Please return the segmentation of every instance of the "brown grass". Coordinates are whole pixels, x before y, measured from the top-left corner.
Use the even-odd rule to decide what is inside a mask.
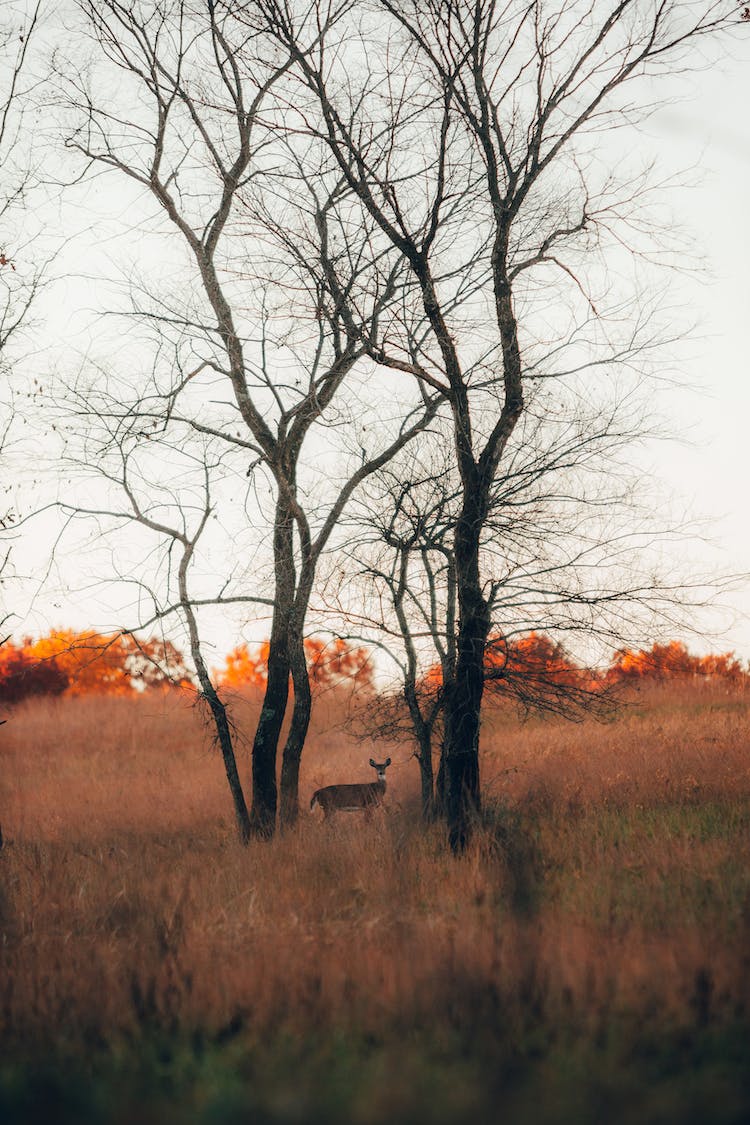
[[[109,839],[117,831],[165,834],[181,830],[199,837],[205,827],[230,830],[231,814],[219,756],[211,750],[211,733],[188,698],[156,694],[132,699],[95,697],[38,702],[18,709],[0,736],[0,823],[12,838],[53,842]],[[516,804],[546,799],[557,807],[659,804],[663,802],[739,798],[750,796],[750,697],[720,693],[652,689],[634,695],[617,721],[605,725],[594,721],[572,724],[556,719],[533,719],[521,724],[513,711],[488,711],[483,728],[483,781],[486,795]],[[304,811],[315,788],[338,780],[373,780],[368,758],[379,755],[383,747],[368,741],[354,743],[346,734],[342,705],[329,694],[319,704],[301,768],[301,804]],[[389,805],[411,809],[418,795],[418,772],[409,747],[388,748],[395,761],[388,773]],[[234,702],[241,773],[249,789],[249,740],[257,715],[258,701],[237,697]]]
[[[522,725],[499,711],[486,717],[483,768],[488,798],[487,821],[464,858],[449,856],[439,827],[424,831],[416,818],[417,769],[406,748],[397,749],[389,776],[388,813],[367,824],[353,815],[325,825],[304,811],[299,828],[268,845],[237,846],[221,763],[197,714],[177,698],[63,701],[20,709],[1,733],[0,813],[7,846],[0,858],[0,1036],[14,1044],[105,1043],[154,1028],[173,1035],[242,1036],[257,1044],[280,1035],[330,1034],[461,1036],[464,1044],[498,1036],[515,1051],[546,1050],[564,1034],[606,1037],[614,1025],[630,1028],[631,1043],[654,1028],[715,1028],[746,1020],[750,1011],[750,699],[722,695],[680,698],[661,692],[638,698],[620,720],[607,726],[536,720]],[[329,697],[319,709],[302,770],[302,805],[320,783],[369,778],[368,758],[380,748],[353,744],[341,731],[341,708]],[[238,705],[237,722],[250,730],[255,703]],[[243,778],[248,774],[247,746],[240,753]]]

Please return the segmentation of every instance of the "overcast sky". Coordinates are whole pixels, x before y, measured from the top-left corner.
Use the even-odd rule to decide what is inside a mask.
[[[696,624],[708,630],[723,629],[724,633],[697,647],[731,648],[750,659],[750,522],[748,518],[748,421],[750,417],[750,195],[750,35],[739,36],[733,56],[714,61],[702,72],[675,86],[675,98],[661,108],[642,131],[644,152],[653,151],[665,176],[685,170],[690,186],[670,187],[667,198],[676,224],[688,233],[693,264],[703,259],[699,269],[674,277],[674,302],[697,325],[688,352],[681,352],[681,386],[664,397],[675,427],[686,439],[649,449],[643,472],[654,473],[674,497],[674,509],[700,521],[703,537],[676,548],[675,563],[682,562],[686,551],[692,552],[697,568],[740,576],[736,590],[722,599],[736,611],[734,617],[711,615]],[[79,191],[74,208],[67,202],[57,213],[68,226],[69,241],[54,268],[59,279],[36,311],[35,345],[47,364],[55,364],[62,348],[86,350],[91,327],[90,309],[123,251],[118,240],[129,228],[131,196],[106,186]],[[34,581],[13,586],[14,633],[41,632],[53,625],[108,628],[120,623],[121,596],[92,589],[81,578],[81,561],[70,555],[61,557],[43,589]],[[15,550],[18,573],[40,577],[52,527],[41,522]],[[217,630],[216,649],[232,647],[233,635],[223,645]]]
[[[750,199],[747,188],[750,178],[750,49],[746,36],[737,46],[735,57],[726,59],[690,79],[690,98],[665,106],[646,128],[650,139],[656,141],[665,169],[696,168],[696,185],[673,193],[675,220],[692,236],[696,252],[705,256],[705,269],[680,280],[679,287],[696,321],[688,371],[698,390],[671,397],[688,444],[670,444],[659,451],[654,465],[696,518],[710,520],[705,530],[713,545],[695,543],[696,557],[702,554],[720,570],[745,576],[735,594],[726,599],[735,605],[739,616],[727,633],[726,642],[750,658],[750,550],[748,421],[750,417]]]

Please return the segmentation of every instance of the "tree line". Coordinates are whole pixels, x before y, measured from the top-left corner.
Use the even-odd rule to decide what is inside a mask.
[[[134,696],[150,689],[196,691],[197,683],[181,650],[164,638],[140,639],[128,634],[106,634],[55,629],[36,640],[28,637],[17,643],[7,639],[0,647],[0,703],[11,705],[39,697],[102,695]],[[539,708],[543,689],[561,688],[568,705],[572,689],[603,695],[612,684],[643,682],[662,683],[701,679],[746,689],[750,677],[744,664],[731,652],[699,656],[690,652],[683,642],[656,643],[649,649],[616,651],[608,665],[596,670],[577,662],[560,643],[534,631],[508,646],[501,637],[491,637],[485,656],[485,682],[492,697]],[[343,687],[357,695],[377,696],[404,700],[392,686],[375,686],[372,652],[363,646],[352,647],[338,637],[328,641],[309,636],[304,643],[309,678],[315,692]],[[230,651],[213,674],[218,686],[232,692],[265,691],[268,683],[269,640],[252,648],[243,642]],[[441,695],[442,681],[439,664],[428,667],[417,685],[421,697],[432,700]],[[527,697],[517,691],[516,680],[529,692]]]

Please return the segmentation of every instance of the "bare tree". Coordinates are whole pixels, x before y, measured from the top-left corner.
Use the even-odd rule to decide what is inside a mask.
[[[647,635],[683,626],[699,603],[704,588],[691,589],[688,568],[664,570],[657,551],[681,532],[662,519],[657,508],[638,486],[632,448],[649,434],[649,422],[631,390],[623,399],[573,418],[527,413],[508,446],[504,469],[494,484],[480,555],[491,619],[484,659],[485,692],[516,704],[524,713],[552,712],[573,720],[589,715],[608,717],[617,703],[613,686],[602,679],[601,662],[615,649]],[[359,498],[351,514],[351,589],[329,590],[330,608],[385,654],[398,671],[398,688],[383,693],[380,707],[367,709],[367,730],[413,741],[420,766],[423,814],[430,819],[435,809],[433,754],[442,740],[436,805],[443,807],[447,750],[443,720],[445,688],[454,678],[458,643],[456,563],[453,546],[461,496],[459,475],[434,439],[378,474]],[[564,644],[578,644],[575,657],[567,655]]]
[[[200,606],[262,605],[263,597],[226,594],[226,579],[219,582],[219,589],[202,596],[193,591],[195,562],[215,511],[215,498],[211,490],[221,464],[206,441],[201,451],[179,449],[155,435],[149,438],[148,457],[144,457],[139,437],[118,427],[104,440],[96,441],[96,458],[93,454],[91,433],[86,435],[87,457],[78,453],[71,468],[89,465],[95,460],[100,477],[121,500],[119,507],[87,506],[62,502],[59,506],[71,524],[83,519],[96,521],[100,543],[103,547],[125,527],[132,544],[135,529],[145,534],[146,556],[152,560],[151,573],[141,563],[136,574],[124,567],[118,574],[119,582],[137,587],[137,627],[151,627],[179,617],[187,634],[190,654],[202,697],[210,713],[222,757],[241,843],[250,841],[251,822],[237,765],[230,721],[205,659],[198,618]],[[169,462],[171,480],[158,483],[149,468],[156,460]],[[115,544],[111,553],[116,570],[118,550]]]
[[[541,298],[578,326],[577,351],[587,351],[594,375],[596,332],[583,332],[587,322],[598,330],[612,310],[601,267],[625,248],[642,249],[644,233],[631,213],[638,184],[594,159],[594,137],[632,122],[651,100],[651,81],[696,63],[696,43],[739,22],[735,3],[622,0],[604,5],[587,0],[562,6],[540,1],[500,4],[493,0],[386,0],[349,4],[350,19],[336,24],[336,42],[309,48],[303,26],[312,19],[322,22],[333,5],[320,1],[302,13],[288,0],[260,0],[255,6],[293,60],[302,88],[318,100],[317,126],[363,210],[406,261],[417,284],[431,333],[422,341],[423,363],[449,401],[461,495],[453,540],[459,613],[455,674],[444,690],[449,839],[456,850],[466,845],[471,819],[480,806],[479,727],[485,648],[493,620],[480,553],[495,485],[512,438],[527,408],[526,388],[538,380],[563,379],[566,365],[560,355],[534,360],[527,302]],[[473,281],[472,302],[456,302],[456,278]],[[459,231],[452,222],[459,199],[464,223]],[[486,346],[483,365],[476,362],[477,338]]]
[[[273,833],[277,814],[277,749],[293,680],[294,710],[282,762],[282,820],[296,819],[299,763],[310,716],[311,698],[303,645],[305,618],[319,561],[355,488],[405,446],[433,418],[441,398],[417,372],[408,389],[401,386],[390,426],[365,428],[357,418],[358,399],[367,400],[374,355],[388,363],[383,324],[401,313],[406,269],[387,244],[376,245],[374,222],[350,224],[351,190],[326,148],[310,136],[298,139],[285,123],[289,93],[285,81],[293,58],[276,47],[261,24],[248,28],[228,4],[80,2],[95,48],[95,72],[81,73],[67,65],[63,80],[72,123],[67,144],[94,167],[112,169],[157,203],[185,254],[193,286],[176,293],[142,294],[134,309],[154,335],[154,367],[135,394],[112,384],[78,382],[74,396],[81,425],[106,419],[115,450],[125,438],[163,435],[165,443],[206,436],[243,460],[252,487],[261,481],[273,488],[271,618],[267,687],[252,752],[252,829],[262,837]],[[341,430],[345,440],[333,488],[315,464],[325,438]],[[312,46],[324,42],[332,18],[309,26]],[[115,71],[120,75],[122,104],[108,95]],[[172,538],[186,549],[192,539]],[[262,504],[250,518],[263,519]]]
[[[27,212],[37,180],[29,119],[31,112],[30,96],[36,82],[30,65],[40,19],[40,3],[30,8],[26,4],[6,6],[0,20],[0,205],[0,464],[7,455],[17,414],[12,374],[21,353],[18,347],[34,301],[41,286],[44,268],[32,250],[32,232],[28,229]],[[0,587],[3,573],[7,574],[10,552],[9,536],[18,517],[13,507],[3,504],[0,510]],[[0,604],[0,644],[3,627],[11,615]],[[11,483],[6,474],[5,496],[10,492]]]
[[[328,591],[335,618],[343,618],[359,631],[355,635],[379,649],[398,670],[398,688],[394,691],[384,690],[360,717],[369,734],[414,743],[420,774],[422,816],[428,822],[435,814],[433,751],[435,734],[441,722],[444,697],[442,687],[451,679],[455,665],[456,588],[452,540],[457,492],[448,466],[424,468],[424,457],[415,457],[409,465],[397,462],[380,472],[360,498],[352,514],[352,543],[344,548],[351,560],[349,582]]]

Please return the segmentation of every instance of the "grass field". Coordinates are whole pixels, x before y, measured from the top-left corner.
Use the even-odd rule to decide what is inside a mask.
[[[487,714],[484,729],[485,824],[460,860],[447,853],[440,829],[422,830],[417,817],[418,770],[407,748],[391,748],[387,813],[367,824],[353,814],[327,825],[304,813],[299,828],[269,844],[237,845],[220,760],[196,712],[177,697],[63,700],[20,708],[0,733],[0,819],[7,844],[0,856],[0,1116],[3,1122],[369,1123],[410,1122],[740,1123],[750,1117],[750,696],[689,689],[642,693],[615,723],[519,722],[501,710]],[[339,780],[372,780],[367,759],[384,748],[348,738],[335,699],[322,700],[302,767],[303,809],[316,786]],[[251,733],[255,704],[239,702],[235,713],[239,726]],[[240,750],[244,778],[249,774],[247,746]]]

